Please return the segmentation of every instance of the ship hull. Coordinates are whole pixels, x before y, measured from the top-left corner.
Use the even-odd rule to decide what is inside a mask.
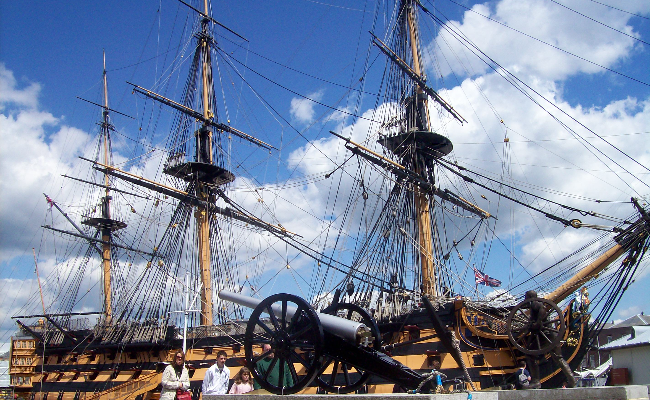
[[[33,370],[29,373],[31,384],[21,388],[20,397],[42,399],[56,395],[58,399],[120,399],[125,398],[152,399],[158,397],[163,369],[172,359],[174,353],[184,346],[178,329],[168,328],[165,338],[156,343],[110,343],[94,342],[89,330],[67,332],[70,337],[86,337],[84,343],[68,344],[63,340],[59,345],[36,345],[32,348]],[[460,355],[476,390],[495,388],[512,388],[518,360],[533,360],[512,347],[504,334],[504,327],[489,321],[488,313],[479,314],[464,305],[462,299],[440,306],[436,313],[448,332],[453,332],[459,343]],[[430,372],[434,361],[440,361],[440,371],[448,377],[443,386],[448,390],[472,389],[464,378],[465,373],[442,340],[429,313],[424,309],[415,309],[410,313],[378,321],[383,348],[387,354],[410,369],[421,374]],[[215,361],[217,352],[223,350],[227,352],[231,379],[245,365],[244,340],[245,320],[225,325],[194,328],[188,332],[186,361],[190,372],[191,390],[198,397],[205,372]],[[588,318],[573,319],[570,305],[564,312],[568,328],[563,339],[562,356],[574,370],[579,365],[586,351],[588,342]],[[537,357],[542,388],[559,387],[566,378],[549,354]],[[369,393],[387,393],[406,390],[376,375],[371,375],[370,380],[356,392]],[[342,374],[336,374],[333,383],[331,364],[320,376],[323,381],[344,386]],[[315,381],[301,393],[322,392]],[[299,365],[295,365],[299,375],[305,373]],[[353,372],[350,380],[356,381]]]

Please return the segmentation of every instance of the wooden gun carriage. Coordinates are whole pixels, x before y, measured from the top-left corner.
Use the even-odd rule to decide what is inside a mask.
[[[318,313],[302,298],[289,294],[277,294],[261,300],[230,292],[222,291],[218,297],[253,309],[247,325],[244,344],[246,364],[261,387],[274,394],[292,394],[303,390],[315,380],[319,387],[331,393],[349,393],[360,389],[373,374],[405,389],[428,391],[432,384],[427,374],[421,374],[409,368],[382,351],[380,331],[371,315],[357,305],[345,303],[336,304],[324,313]],[[509,322],[515,329],[509,330],[514,345],[526,354],[543,354],[558,345],[566,327],[562,311],[552,302],[545,299],[535,298],[525,300],[510,311]],[[461,367],[462,357],[459,347],[453,343],[453,337],[438,317],[434,308],[427,298],[423,298],[423,302],[441,341]],[[538,322],[530,320],[530,306],[535,300],[542,309]],[[271,349],[262,350],[264,345],[269,345]]]

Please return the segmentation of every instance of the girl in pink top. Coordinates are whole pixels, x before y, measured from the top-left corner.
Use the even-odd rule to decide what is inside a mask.
[[[239,371],[234,378],[234,382],[228,394],[243,394],[249,392],[253,390],[253,379],[249,369],[243,366]]]

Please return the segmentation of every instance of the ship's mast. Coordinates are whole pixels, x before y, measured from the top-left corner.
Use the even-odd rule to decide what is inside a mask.
[[[103,148],[103,165],[109,167],[104,172],[104,195],[101,199],[101,217],[90,217],[82,221],[83,224],[97,229],[101,232],[102,244],[101,252],[102,258],[103,288],[104,298],[104,307],[105,323],[110,323],[112,319],[111,258],[112,236],[113,232],[124,228],[128,225],[121,221],[113,219],[111,214],[111,193],[109,176],[107,172],[111,166],[110,149],[110,132],[114,129],[110,121],[109,114],[107,82],[106,62],[105,53],[103,55],[103,100],[102,111],[101,134],[99,139]]]
[[[211,325],[213,320],[212,311],[212,298],[210,232],[208,210],[204,207],[197,207],[195,217],[198,228],[198,240],[199,262],[202,289],[201,294],[201,308],[200,321],[201,325]],[[201,53],[202,85],[202,112],[206,121],[212,117],[212,112],[210,108],[210,104],[212,85],[212,68],[210,62],[210,49],[209,18],[202,18],[202,33],[199,45]],[[202,127],[196,134],[196,159],[197,163],[213,164],[212,147],[212,131],[205,121]],[[210,196],[209,189],[202,182],[197,182],[197,193],[199,198],[206,199]],[[204,15],[208,16],[208,1],[204,0]]]
[[[197,43],[187,87],[182,104],[134,84],[134,91],[167,105],[184,114],[183,118],[201,123],[198,129],[194,132],[195,142],[195,152],[193,161],[186,161],[185,145],[187,141],[183,139],[180,145],[173,149],[163,170],[164,173],[175,177],[188,183],[188,192],[195,201],[190,204],[195,207],[194,216],[196,227],[196,241],[198,249],[198,264],[201,283],[201,307],[200,324],[204,326],[213,324],[213,304],[211,237],[211,222],[218,207],[214,205],[217,195],[216,187],[228,184],[236,179],[234,174],[222,167],[221,158],[215,156],[213,149],[213,134],[226,132],[268,149],[274,148],[268,144],[226,124],[219,122],[216,115],[211,59],[211,52],[214,40],[209,29],[212,22],[244,39],[209,16],[208,0],[203,1],[203,12],[180,0],[201,16],[200,32],[196,33]],[[182,123],[178,127],[178,135],[185,135],[189,126]],[[125,172],[121,170],[120,177],[138,184],[138,182],[125,177]],[[179,198],[188,204],[186,197]]]
[[[111,228],[107,225],[102,226],[102,239],[103,241],[102,248],[104,303],[104,307],[107,324],[111,322],[112,316],[111,293],[111,249],[110,245],[111,235]],[[103,52],[103,74],[104,96],[104,103],[102,127],[102,132],[104,148],[104,164],[109,165],[108,149],[109,121],[107,83],[106,65],[105,52]],[[110,184],[108,174],[104,173],[105,195],[103,200],[102,217],[108,220],[111,218],[110,207]]]
[[[113,309],[111,303],[111,233],[111,225],[105,223],[102,228],[102,262],[104,277],[104,310],[106,317],[106,322],[110,323],[113,316]],[[108,155],[108,141],[110,122],[108,115],[108,85],[106,75],[106,52],[103,52],[104,64],[104,70],[103,74],[104,82],[104,109],[102,112],[103,119],[102,124],[102,134],[104,142],[104,165],[110,165],[110,161]],[[110,183],[108,179],[108,174],[104,173],[104,181],[105,189],[102,207],[102,217],[107,221],[111,219],[111,206]]]
[[[419,242],[420,264],[423,294],[433,297],[437,297],[436,273],[433,261],[433,245],[431,231],[431,213],[428,195],[415,185],[413,189]],[[419,35],[414,2],[410,0],[405,0],[402,9],[405,14],[413,63],[412,68],[417,75],[423,78],[423,69],[420,57],[420,50]],[[428,112],[428,99],[420,86],[416,85],[416,92],[414,100],[416,107],[409,107],[406,116],[408,121],[417,121],[415,125],[419,131],[430,131],[430,124]],[[420,174],[424,173],[424,166],[415,160],[415,173]]]

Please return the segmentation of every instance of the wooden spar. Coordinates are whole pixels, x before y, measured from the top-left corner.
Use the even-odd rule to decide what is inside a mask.
[[[366,147],[354,142],[353,141],[338,134],[336,132],[330,131],[330,133],[361,149],[386,162],[391,164],[396,167],[400,169],[405,170],[405,167],[385,157],[380,154],[373,151]]]
[[[50,198],[47,194],[43,193],[47,201],[50,205],[55,207],[81,235],[85,235],[84,231],[69,217],[67,213],[66,214],[55,201]],[[90,242],[92,246],[98,253],[101,257],[102,253],[101,250],[95,245],[91,242]]]
[[[84,161],[88,161],[94,164],[105,168],[110,171],[115,171],[120,173],[137,179],[163,188],[180,194],[186,196],[188,195],[188,192],[183,191],[160,183],[125,171],[118,168],[101,163],[82,157],[78,157]]]
[[[423,293],[433,298],[438,296],[436,271],[433,262],[433,247],[431,231],[431,216],[428,196],[415,185],[413,188],[418,231],[421,276]],[[413,69],[418,76],[422,76],[422,71],[419,50],[419,41],[413,6],[409,0],[409,4],[405,10],[409,32],[411,50],[413,59]],[[417,85],[415,100],[416,103],[423,102],[423,107],[417,106],[411,108],[412,112],[416,113],[423,109],[427,117],[422,119],[427,126],[422,127],[424,131],[429,131],[429,125],[428,102],[425,96],[422,100],[420,95],[424,92],[421,87]],[[407,118],[411,120],[418,119],[416,115],[408,115]],[[416,164],[415,172],[419,174],[423,171]]]
[[[181,200],[191,199],[190,204],[197,207],[202,206],[209,207],[209,210],[223,215],[229,217],[267,229],[271,229],[277,233],[288,235],[301,236],[296,233],[288,230],[286,228],[268,223],[252,215],[246,214],[239,210],[218,207],[203,200],[198,199],[186,192],[140,176],[125,171],[118,168],[109,166],[83,157],[78,158],[92,163],[97,166],[102,167],[110,174],[126,181],[166,195]],[[54,203],[52,204],[67,218],[70,218]],[[77,227],[78,232],[83,233],[81,229]]]
[[[45,309],[43,296],[38,269],[37,261],[35,251],[33,247],[33,252],[35,267],[37,278],[39,289],[40,296],[43,310],[43,311],[44,316],[46,312]]]
[[[554,302],[558,303],[566,298],[578,289],[589,280],[602,271],[624,253],[626,250],[622,245],[616,244],[593,262],[581,270],[554,291],[545,297],[545,298]]]
[[[134,84],[127,81],[127,83],[133,86],[134,91],[144,95],[156,101],[160,102],[188,115],[193,118],[204,123],[204,125],[212,126],[222,131],[230,133],[266,149],[275,149],[275,147],[241,131],[228,125],[214,121],[212,117],[206,118],[202,112],[200,113],[192,109],[154,92]]]
[[[106,188],[107,186],[86,180],[62,174],[61,176],[66,178],[85,183],[91,185]],[[121,193],[145,199],[149,199],[148,197],[137,194],[130,192],[111,187],[112,191]]]

